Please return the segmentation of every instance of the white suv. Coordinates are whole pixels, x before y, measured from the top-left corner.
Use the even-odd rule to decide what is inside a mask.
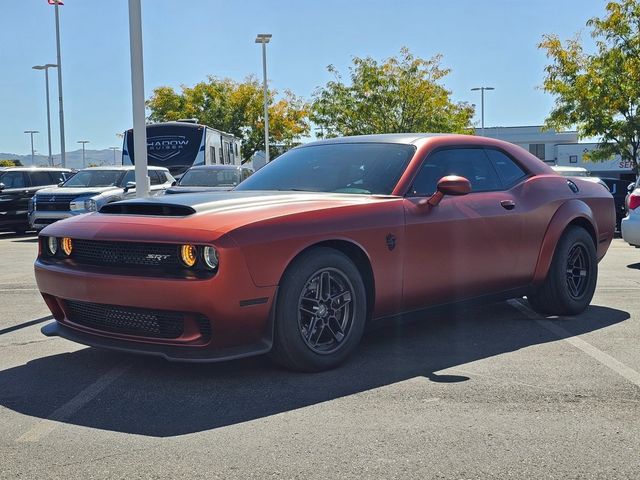
[[[56,221],[72,216],[97,211],[105,204],[129,198],[135,197],[135,167],[131,166],[93,167],[81,170],[76,174],[57,188],[49,188],[38,191],[29,204],[29,221],[31,228],[39,230]],[[150,195],[157,195],[163,193],[166,189],[175,184],[175,180],[166,168],[149,166],[148,171],[150,179]]]

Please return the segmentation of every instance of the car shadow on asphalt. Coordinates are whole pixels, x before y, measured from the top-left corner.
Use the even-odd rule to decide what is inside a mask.
[[[126,365],[128,369],[96,397],[64,422],[72,424],[113,431],[156,437],[169,437],[208,430],[258,419],[392,384],[416,377],[423,377],[442,384],[440,388],[455,388],[455,383],[468,380],[465,376],[437,374],[442,370],[535,345],[559,340],[558,336],[505,303],[501,302],[480,307],[421,315],[419,321],[415,318],[394,321],[368,332],[356,353],[341,368],[317,374],[294,373],[276,367],[264,356],[217,364],[188,364],[170,363],[160,359],[109,352],[91,348],[39,358],[22,365],[0,372],[0,406],[37,418],[46,418],[115,367]],[[601,329],[628,319],[628,312],[600,306],[592,306],[581,316],[556,319],[571,336]]]

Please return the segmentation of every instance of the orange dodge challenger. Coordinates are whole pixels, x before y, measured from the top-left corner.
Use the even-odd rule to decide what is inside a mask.
[[[294,370],[315,371],[336,367],[356,349],[367,321],[454,302],[527,296],[534,310],[553,315],[575,315],[590,304],[596,284],[598,262],[605,254],[614,234],[615,216],[613,196],[600,184],[562,177],[537,158],[515,145],[487,138],[458,135],[398,134],[339,138],[311,143],[286,152],[230,192],[175,195],[118,202],[103,206],[100,211],[51,224],[41,232],[35,270],[38,286],[56,321],[43,326],[42,333],[97,347],[155,355],[178,361],[217,361],[270,352],[277,361]]]

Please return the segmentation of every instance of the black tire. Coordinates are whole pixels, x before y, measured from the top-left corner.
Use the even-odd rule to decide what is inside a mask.
[[[598,269],[596,249],[591,235],[583,228],[571,225],[563,234],[556,247],[551,265],[546,278],[538,290],[527,296],[530,306],[538,313],[549,315],[567,316],[580,314],[585,310],[592,300],[596,286]]]
[[[360,273],[352,261],[344,254],[331,248],[319,247],[306,252],[292,262],[283,276],[277,299],[275,317],[274,345],[271,353],[274,360],[281,365],[292,370],[307,372],[316,372],[334,368],[342,363],[354,351],[361,339],[366,319],[366,291]],[[315,300],[320,292],[330,292],[324,300]],[[323,313],[311,315],[311,311]]]

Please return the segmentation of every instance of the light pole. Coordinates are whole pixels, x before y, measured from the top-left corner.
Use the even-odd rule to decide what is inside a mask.
[[[264,119],[265,141],[265,162],[268,163],[270,158],[269,151],[269,135],[268,131],[269,127],[268,104],[267,77],[266,54],[266,44],[270,42],[272,34],[258,34],[254,42],[262,44],[263,70],[263,80],[264,102]]]
[[[39,133],[39,131],[29,130],[28,131],[24,131],[25,134],[29,134],[30,135],[31,147],[31,162],[32,166],[35,166],[34,156],[35,154],[34,148],[33,135]]]
[[[129,23],[132,93],[135,172],[136,186],[136,196],[140,198],[147,197],[150,189],[150,180],[148,175],[147,154],[147,142],[145,112],[144,83],[143,56],[141,13],[141,0],[129,0]]]
[[[109,147],[109,149],[113,151],[113,161],[114,167],[116,164],[116,151],[120,148],[118,147]]]
[[[50,110],[49,80],[48,69],[58,67],[54,64],[46,64],[44,65],[37,65],[32,67],[33,69],[38,70],[45,70],[46,96],[46,101],[47,121],[48,143],[48,161],[50,166],[53,166],[53,162],[51,142],[51,133]]]
[[[83,168],[86,168],[85,155],[85,144],[90,142],[86,140],[83,140],[76,142],[82,144],[82,158]]]
[[[61,163],[62,167],[66,167],[65,139],[64,130],[63,92],[62,87],[62,77],[61,54],[60,41],[59,18],[59,6],[60,0],[48,0],[49,4],[53,4],[55,12],[56,39],[57,55],[58,92],[59,100],[59,110],[60,132]]]
[[[489,87],[483,86],[481,87],[475,87],[470,90],[473,91],[481,91],[481,135],[484,136],[484,92],[487,91],[495,90],[495,88],[493,87]]]

